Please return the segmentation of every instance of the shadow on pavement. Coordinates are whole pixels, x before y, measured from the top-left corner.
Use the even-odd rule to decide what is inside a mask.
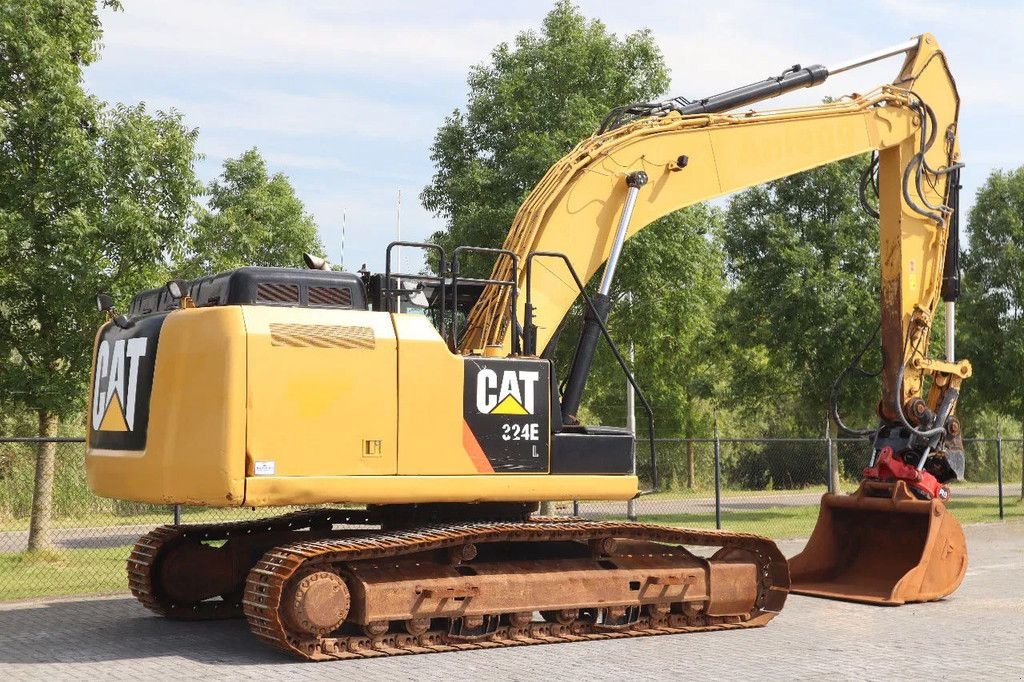
[[[0,664],[64,663],[162,657],[179,657],[200,663],[221,665],[282,664],[296,661],[258,641],[249,631],[244,619],[200,622],[171,621],[148,613],[131,597],[90,599],[9,606],[0,611]]]

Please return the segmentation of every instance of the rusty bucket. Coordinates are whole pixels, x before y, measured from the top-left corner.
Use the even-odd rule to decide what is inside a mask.
[[[961,583],[967,567],[966,541],[961,526],[940,499],[920,500],[912,495],[902,480],[891,483],[864,480],[855,493],[848,495],[825,494],[822,498],[818,521],[805,549],[790,560],[792,592],[805,595],[883,605],[896,605],[940,599],[954,592]]]

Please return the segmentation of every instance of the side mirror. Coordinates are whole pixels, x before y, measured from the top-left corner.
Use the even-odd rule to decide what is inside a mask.
[[[112,310],[114,306],[112,297],[109,294],[101,293],[96,296],[97,308],[99,312],[108,312]]]
[[[174,300],[178,300],[184,297],[188,292],[188,284],[183,280],[177,279],[175,280],[171,280],[166,283],[165,287],[168,293]]]
[[[330,270],[330,265],[326,259],[316,256],[307,252],[303,254],[303,261],[308,269],[317,270]]]

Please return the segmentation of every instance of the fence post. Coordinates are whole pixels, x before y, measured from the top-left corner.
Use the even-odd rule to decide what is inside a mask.
[[[1002,449],[1001,426],[997,419],[996,430],[996,452],[998,501],[999,515],[1000,520],[1004,520],[1003,488],[1002,465]]]
[[[827,492],[833,494],[837,493],[838,487],[838,468],[834,459],[834,443],[831,438],[829,417],[826,414],[825,425],[825,435],[827,462]]]
[[[173,511],[173,525],[178,527],[181,523],[181,504],[175,504]]]
[[[715,511],[716,529],[722,529],[721,516],[721,475],[720,444],[717,415],[717,408],[714,412],[713,431],[714,455],[714,461],[715,503]]]

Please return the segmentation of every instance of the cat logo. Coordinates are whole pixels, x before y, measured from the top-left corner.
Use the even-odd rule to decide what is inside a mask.
[[[135,424],[136,400],[140,363],[146,354],[148,338],[119,339],[113,342],[104,339],[98,346],[92,398],[91,424],[94,431],[132,432]]]
[[[488,368],[483,368],[477,373],[476,388],[476,408],[479,413],[501,415],[535,415],[535,388],[540,378],[539,371],[509,370],[502,371],[500,377],[496,371]]]

